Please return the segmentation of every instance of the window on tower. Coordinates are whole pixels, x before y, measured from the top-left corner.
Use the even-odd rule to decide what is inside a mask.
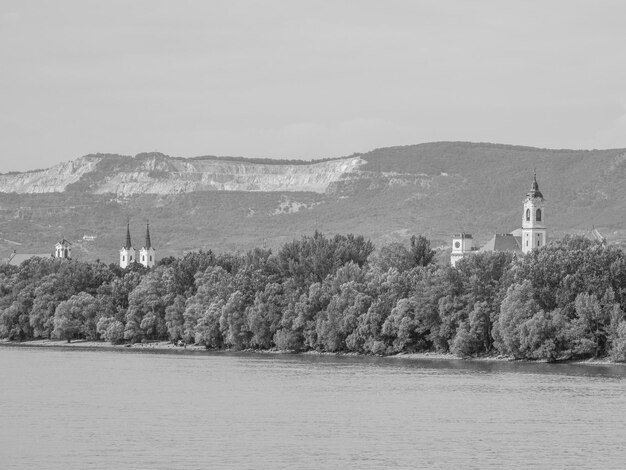
[[[530,209],[527,209],[526,212],[526,221],[530,221]]]
[[[536,214],[536,219],[537,221],[541,221],[542,219],[542,213],[541,209],[537,209]]]

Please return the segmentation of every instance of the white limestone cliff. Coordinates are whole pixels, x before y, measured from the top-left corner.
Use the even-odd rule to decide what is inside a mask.
[[[86,175],[89,180],[85,187],[88,192],[98,194],[115,194],[119,196],[128,196],[138,194],[173,194],[197,191],[304,191],[324,193],[331,184],[341,180],[346,175],[356,171],[365,161],[358,157],[352,157],[305,164],[282,164],[278,161],[270,164],[214,158],[198,159],[179,159],[159,155],[132,159],[121,157],[121,164],[109,170],[99,169],[98,164],[108,156],[87,156],[46,169],[23,173],[0,174],[0,192],[35,193],[64,192],[71,184],[80,182]]]
[[[48,169],[19,173],[0,174],[0,192],[11,193],[40,193],[63,192],[68,185],[78,182],[85,174],[93,171],[101,158],[92,156],[85,156],[72,161],[60,163]]]

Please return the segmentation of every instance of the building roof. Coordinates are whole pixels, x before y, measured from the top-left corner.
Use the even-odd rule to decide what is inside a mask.
[[[70,242],[63,238],[62,241],[58,242],[57,245],[67,246],[71,246],[71,244]]]
[[[36,254],[32,254],[12,253],[5,264],[16,266],[22,265],[22,262],[35,257],[46,258],[50,258],[52,257],[51,253]]]
[[[596,226],[592,226],[592,230],[591,232],[595,240],[600,241],[598,242],[605,243],[606,241],[606,237],[598,231],[595,227]]]
[[[521,236],[516,236],[512,234],[495,234],[492,239],[487,242],[484,246],[480,248],[479,252],[492,252],[496,251],[513,252],[521,252],[522,240]]]
[[[604,244],[607,243],[606,237],[599,231],[594,227],[596,226],[592,226],[591,230],[584,232],[582,235],[586,238],[593,241],[597,241]]]

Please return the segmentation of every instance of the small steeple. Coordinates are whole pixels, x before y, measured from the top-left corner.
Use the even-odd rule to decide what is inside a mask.
[[[534,171],[533,178],[533,182],[531,188],[531,190],[527,193],[527,197],[534,198],[539,198],[543,199],[543,196],[539,188],[536,176],[536,168]]]
[[[146,221],[146,231],[145,244],[139,252],[138,262],[142,265],[147,268],[151,268],[155,266],[156,262],[156,249],[152,246],[150,232],[149,221]]]
[[[124,247],[127,249],[129,249],[132,247],[131,243],[131,239],[129,225],[129,221],[127,221],[127,230],[126,239],[126,243]]]
[[[145,247],[146,249],[150,249],[151,247],[151,243],[149,227],[149,222],[147,222],[146,235]]]

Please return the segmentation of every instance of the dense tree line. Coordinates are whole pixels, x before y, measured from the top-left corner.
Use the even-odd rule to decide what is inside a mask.
[[[434,253],[425,237],[412,237],[410,244],[390,243],[375,251],[372,243],[361,236],[341,235],[330,237],[317,233],[283,245],[276,253],[258,248],[245,254],[202,252],[164,259],[151,271],[136,265],[123,270],[114,265],[34,258],[17,267],[5,265],[0,268],[0,337],[16,340],[44,338],[105,340],[114,343],[166,340],[201,344],[208,348],[307,350],[377,354],[426,351],[451,352],[462,357],[499,354],[520,358],[555,360],[607,356],[617,361],[626,361],[626,259],[621,249],[570,236],[521,258],[509,253],[479,253],[461,260],[456,268],[433,265]]]

